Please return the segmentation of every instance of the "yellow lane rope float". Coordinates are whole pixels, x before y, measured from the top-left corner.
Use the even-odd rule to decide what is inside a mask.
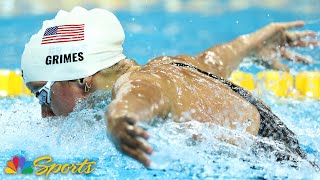
[[[0,97],[14,96],[25,95],[31,95],[31,93],[29,89],[24,86],[23,80],[21,75],[21,71],[17,70],[18,71],[4,70],[0,70]]]
[[[320,100],[320,72],[300,72],[294,76],[286,72],[272,71],[264,71],[259,73],[255,75],[239,71],[235,71],[231,76],[229,80],[251,91],[257,91],[258,93],[262,93],[267,91],[271,91],[275,95],[279,97],[285,97],[296,98],[301,99],[306,97]],[[15,71],[9,70],[0,70],[0,97],[16,96],[23,95],[33,95],[26,87],[23,83],[20,70]]]
[[[251,74],[242,72],[238,71],[232,74],[230,78],[231,81],[241,86],[246,88],[251,91],[257,90],[259,94],[267,91],[266,90],[270,91],[279,97],[285,97],[296,98],[300,99],[305,97],[319,99],[320,101],[320,72],[301,72],[294,76],[287,72],[271,71],[267,71],[261,72],[256,75]]]

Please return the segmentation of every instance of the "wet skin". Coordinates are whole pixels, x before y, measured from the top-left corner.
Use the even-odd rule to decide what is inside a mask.
[[[247,101],[220,82],[189,68],[174,66],[169,63],[174,62],[179,62],[192,65],[198,68],[224,78],[228,78],[232,71],[236,69],[244,57],[251,56],[257,57],[268,63],[271,68],[282,70],[289,69],[277,60],[281,57],[310,64],[309,59],[285,49],[289,47],[303,47],[311,45],[315,46],[320,43],[315,40],[302,40],[307,36],[315,37],[315,33],[311,31],[290,32],[286,29],[303,26],[303,22],[291,22],[289,23],[273,23],[253,33],[241,36],[230,42],[212,47],[196,56],[181,55],[174,57],[159,57],[152,60],[145,66],[132,65],[126,61],[119,62],[122,66],[127,67],[125,74],[102,77],[96,74],[84,80],[93,86],[89,93],[83,92],[83,86],[76,83],[56,82],[52,88],[52,103],[47,106],[42,106],[42,116],[65,115],[71,112],[78,98],[85,98],[92,92],[96,90],[107,90],[112,88],[112,101],[105,113],[108,126],[108,135],[119,150],[142,163],[147,167],[151,164],[147,155],[153,151],[146,141],[149,137],[148,132],[138,126],[139,122],[149,122],[156,117],[166,117],[170,116],[179,123],[182,117],[184,121],[193,120],[210,123],[234,129],[250,122],[250,126],[244,127],[245,131],[253,135],[257,135],[260,125],[260,116],[256,108]],[[26,85],[34,92],[47,82],[33,82]],[[184,112],[189,112],[190,116],[185,119]],[[224,139],[234,144],[235,139]]]

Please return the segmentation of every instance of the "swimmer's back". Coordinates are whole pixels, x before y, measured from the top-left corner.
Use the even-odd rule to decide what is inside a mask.
[[[216,109],[213,114],[212,121],[220,125],[222,125],[219,120],[221,114],[225,115],[224,120],[230,123],[236,123],[238,125],[248,119],[253,120],[253,129],[258,131],[248,131],[253,134],[272,139],[280,143],[285,145],[286,149],[282,152],[276,152],[275,156],[279,161],[286,160],[291,160],[296,161],[296,157],[292,157],[293,154],[304,159],[306,158],[306,153],[300,148],[299,143],[293,132],[288,128],[284,124],[271,110],[271,109],[260,100],[256,98],[249,92],[243,88],[236,85],[231,82],[220,77],[214,74],[201,69],[197,65],[193,60],[189,61],[184,59],[181,64],[178,60],[182,58],[178,58],[173,60],[170,64],[172,67],[168,66],[167,68],[172,68],[172,74],[178,74],[173,76],[175,78],[181,76],[183,80],[188,81],[189,86],[186,86],[187,91],[192,93],[187,96],[195,97],[194,102],[197,102],[196,98],[205,99],[204,102],[208,102],[207,106],[203,106],[201,110],[206,111],[205,107],[215,107]],[[255,147],[269,151],[273,151],[276,149],[274,146],[258,141]],[[317,165],[307,159],[315,168],[319,169]],[[227,112],[231,114],[230,117],[224,113]],[[184,70],[191,70],[193,71],[184,72]],[[261,116],[256,119],[256,115]],[[239,115],[238,117],[234,117],[234,115]],[[192,74],[196,72],[196,76]],[[199,91],[195,90],[199,87]],[[249,116],[244,116],[245,113]],[[192,94],[193,91],[196,95]]]
[[[194,119],[203,122],[208,122],[230,128],[235,128],[242,125],[249,120],[253,124],[245,130],[253,135],[257,135],[260,127],[260,115],[256,108],[249,102],[221,82],[213,79],[193,69],[180,67],[172,64],[174,62],[193,63],[192,65],[196,64],[196,59],[186,56],[186,58],[176,57],[160,57],[149,62],[149,63],[130,75],[130,79],[138,80],[144,79],[160,87],[166,87],[162,89],[163,93],[168,95],[171,102],[171,111],[177,121],[181,118],[187,118],[184,120],[189,120]],[[188,116],[184,116],[184,114],[189,114]]]

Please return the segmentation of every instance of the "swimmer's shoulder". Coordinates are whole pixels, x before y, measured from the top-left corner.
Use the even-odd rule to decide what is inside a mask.
[[[201,69],[202,68],[202,64],[199,62],[197,58],[189,55],[183,54],[184,55],[172,56],[161,56],[150,60],[147,64],[148,65],[154,65],[169,64],[174,62],[178,63],[182,63],[194,66]]]
[[[173,56],[160,56],[150,60],[149,61],[147,64],[147,65],[156,64],[169,64],[175,62],[185,63],[187,64],[194,65],[194,61],[196,61],[196,58],[192,56],[184,54],[183,55]]]
[[[132,68],[132,70],[128,72],[127,72],[118,78],[114,85],[115,89],[123,84],[128,83],[134,81],[144,81],[155,82],[159,81],[159,79],[164,82],[164,79],[170,79],[168,75],[172,72],[176,70],[177,66],[172,66],[174,65],[170,64],[174,62],[187,64],[196,66],[189,62],[191,62],[193,57],[191,56],[185,55],[182,55],[178,56],[162,56],[149,60],[147,64],[140,66],[135,66],[138,68]]]

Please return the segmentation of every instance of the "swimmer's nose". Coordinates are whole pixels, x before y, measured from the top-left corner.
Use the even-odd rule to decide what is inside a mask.
[[[50,108],[44,105],[43,106],[42,104],[41,109],[42,118],[50,117],[55,116],[55,115]]]

